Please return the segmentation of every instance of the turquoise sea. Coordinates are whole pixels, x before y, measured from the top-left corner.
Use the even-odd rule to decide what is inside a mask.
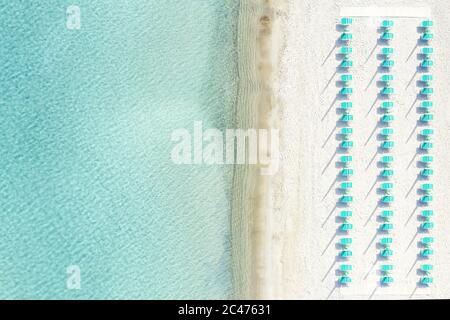
[[[232,293],[230,250],[230,210],[231,170],[225,166],[177,166],[170,161],[171,132],[179,127],[193,130],[194,121],[201,120],[205,127],[229,128],[237,92],[236,39],[238,0],[178,0],[12,1],[0,0],[0,298],[129,299],[154,299],[189,298],[196,299],[229,298]],[[80,30],[69,30],[66,26],[66,8],[73,4],[80,6]],[[80,289],[68,290],[66,268],[72,265],[80,267]]]

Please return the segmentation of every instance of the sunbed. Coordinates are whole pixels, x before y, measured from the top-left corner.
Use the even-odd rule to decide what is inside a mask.
[[[421,40],[427,42],[431,41],[432,39],[433,41],[434,36],[433,34],[429,32],[426,32],[421,35]]]
[[[389,204],[393,202],[394,202],[394,196],[390,195],[385,195],[387,196],[383,196],[381,199],[381,202],[385,204]]]
[[[394,94],[395,91],[394,88],[390,87],[385,87],[381,90],[381,94],[389,96],[390,95]]]
[[[342,46],[340,52],[343,56],[344,54],[344,58],[348,59],[351,53],[353,52],[352,47],[347,46],[343,46],[343,48]]]
[[[427,169],[422,169],[420,173],[421,176],[424,177],[428,177],[432,176],[434,172],[432,171],[434,170],[430,169],[426,168]]]
[[[348,258],[352,256],[352,251],[350,250],[342,250],[339,255],[342,258]]]
[[[432,67],[434,63],[433,64],[433,60],[429,59],[426,59],[421,62],[421,67],[427,69]]]
[[[381,214],[381,218],[382,217],[384,221],[389,222],[391,218],[392,218],[394,214],[392,210],[383,210]]]
[[[381,249],[380,256],[386,258],[393,256],[391,255],[393,255],[393,251],[389,249],[383,249],[382,251]]]
[[[352,75],[350,74],[344,74],[342,75],[341,76],[341,81],[345,84],[343,85],[348,86],[350,81],[354,80],[353,79]]]
[[[434,223],[429,221],[425,222],[421,224],[421,229],[426,231],[428,230],[432,230],[434,227]]]
[[[384,169],[383,171],[382,169],[381,176],[384,177],[392,177],[394,175],[394,171],[391,169]]]
[[[422,144],[421,142],[420,149],[425,150],[431,150],[433,147],[433,143],[429,142],[423,142]]]
[[[381,39],[385,41],[389,41],[393,39],[394,38],[394,34],[390,32],[384,32],[381,37]]]
[[[348,204],[353,202],[353,198],[352,196],[344,195],[346,196],[342,196],[340,199],[340,202],[344,204]]]
[[[388,124],[392,122],[395,118],[394,119],[394,115],[388,114],[386,114],[381,117],[381,122],[385,123],[389,123]]]
[[[390,69],[391,68],[394,66],[394,61],[392,60],[383,60],[382,64],[380,65],[384,68]]]
[[[425,137],[426,140],[430,140],[432,135],[434,134],[434,130],[429,128],[425,129],[423,129],[421,133],[421,135]]]
[[[381,144],[381,148],[386,150],[391,149],[394,147],[394,142],[392,141],[383,141]]]
[[[343,223],[340,228],[342,232],[343,231],[349,231],[353,229],[353,225],[349,223]]]
[[[431,20],[426,20],[422,21],[422,27],[425,28],[431,28],[433,25],[433,21]]]
[[[431,277],[422,277],[420,281],[420,282],[422,285],[426,285],[427,286],[432,284],[433,282],[433,278]]]
[[[394,160],[394,158],[395,157],[387,155],[389,156],[382,156],[381,159],[381,163],[387,167],[391,167],[390,166]]]
[[[341,127],[340,134],[346,137],[350,136],[353,132],[353,128],[347,127],[343,127],[342,129]]]
[[[353,141],[344,140],[346,141],[342,141],[341,144],[341,148],[344,149],[349,149],[353,148]]]
[[[385,192],[387,193],[385,194],[390,194],[390,193],[393,188],[393,183],[382,183],[380,189],[384,191]]]
[[[422,257],[428,257],[434,254],[434,251],[431,249],[425,249],[420,251],[422,252],[420,253]]]
[[[426,110],[430,110],[433,106],[433,102],[428,100],[424,101],[422,101],[421,105],[421,109],[422,108]]]
[[[433,265],[429,264],[425,264],[421,266],[421,271],[425,273],[427,275],[429,275],[433,269]]]
[[[347,220],[352,217],[352,211],[346,210],[340,212],[340,217],[345,220]]]
[[[434,238],[432,237],[425,237],[421,239],[421,243],[426,247],[430,247],[434,242]]]
[[[351,114],[344,114],[342,115],[340,120],[343,122],[349,122],[353,121],[353,115]]]
[[[390,85],[394,78],[393,75],[389,74],[384,74],[386,75],[382,75],[381,80],[386,86],[390,86]]]
[[[434,51],[432,47],[423,47],[421,53],[422,51],[422,53],[427,59],[430,58],[433,53],[433,51]]]
[[[351,191],[352,187],[352,182],[342,182],[340,188],[341,186],[341,190],[342,188],[346,194]]]
[[[389,136],[393,134],[394,132],[393,128],[389,128],[391,127],[387,128],[383,128],[381,131],[381,135],[385,136]]]
[[[392,277],[388,276],[382,276],[380,281],[382,285],[388,285],[393,283],[394,281],[394,279]]]
[[[353,93],[353,88],[347,87],[343,87],[345,88],[341,88],[340,93],[339,91],[340,95],[349,96],[347,95],[352,95]]]
[[[428,87],[432,84],[431,83],[432,79],[433,81],[433,76],[429,74],[428,74],[421,76],[421,80],[427,88]]]
[[[431,122],[434,118],[433,114],[429,113],[426,113],[420,116],[420,121],[423,122]]]
[[[353,175],[353,169],[345,168],[341,170],[341,175],[344,177],[348,177]]]
[[[392,20],[383,20],[382,23],[382,27],[387,30],[389,30],[393,27],[394,23],[394,21]]]
[[[342,26],[346,28],[352,25],[353,21],[353,19],[352,18],[344,17],[342,19],[341,17],[340,23]]]
[[[393,240],[391,237],[384,237],[386,238],[382,238],[380,242],[382,246],[386,247],[384,248],[390,248],[388,247],[392,244]]]
[[[393,224],[391,223],[382,223],[380,227],[381,231],[389,231],[393,230]]]
[[[342,32],[340,39],[345,42],[347,42],[353,39],[353,35],[351,33],[345,32],[343,34]]]
[[[433,88],[429,87],[424,87],[426,88],[422,88],[420,92],[421,95],[428,96],[432,95],[434,91]]]
[[[385,274],[389,274],[394,268],[394,266],[390,264],[386,264],[381,266],[381,271]]]
[[[351,278],[347,276],[342,276],[341,278],[340,276],[339,283],[342,285],[346,285],[350,283],[351,283]]]
[[[385,58],[389,59],[394,52],[394,49],[390,47],[384,47],[383,49],[382,47],[381,54],[385,56]]]
[[[429,222],[433,216],[434,215],[434,211],[432,210],[423,210],[421,213],[421,215],[425,220]]]
[[[433,156],[423,156],[421,159],[421,160],[425,165],[427,167],[431,166],[431,164],[432,164],[434,160]]]
[[[348,275],[351,270],[352,272],[352,265],[348,264],[344,264],[340,266],[340,270],[344,276]]]
[[[426,193],[426,194],[430,194],[433,190],[433,184],[427,183],[421,186],[422,191]]]
[[[344,61],[343,59],[340,65],[341,68],[347,69],[352,67],[353,65],[353,61],[348,59],[344,59]]]
[[[341,156],[340,161],[341,159],[341,162],[345,165],[343,166],[347,167],[351,164],[352,160],[352,156],[347,156],[348,155],[344,156]]]
[[[341,240],[340,238],[340,243],[343,248],[347,249],[352,243],[352,238],[342,238]]]

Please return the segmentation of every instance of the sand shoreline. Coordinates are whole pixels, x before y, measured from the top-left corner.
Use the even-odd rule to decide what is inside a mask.
[[[274,79],[279,57],[279,40],[280,36],[277,15],[283,7],[284,1],[253,0],[240,3],[238,42],[239,58],[239,71],[240,83],[235,125],[239,128],[255,128],[264,129],[277,128],[278,124],[277,105],[274,95]],[[237,298],[265,299],[272,296],[272,283],[271,279],[272,269],[270,248],[271,222],[269,218],[272,206],[271,190],[274,177],[261,175],[259,166],[248,166],[244,168],[236,168],[234,183],[235,196],[232,207],[233,221],[232,225],[233,243],[234,279],[235,294]]]

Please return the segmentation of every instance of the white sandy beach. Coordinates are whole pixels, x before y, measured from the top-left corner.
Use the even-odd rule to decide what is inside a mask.
[[[233,205],[233,239],[236,293],[238,298],[284,299],[341,299],[450,298],[450,221],[446,217],[450,196],[450,171],[448,166],[450,155],[450,115],[447,109],[450,64],[447,58],[450,40],[448,21],[450,6],[447,1],[362,1],[293,0],[279,1],[252,0],[243,4],[240,28],[241,82],[240,102],[236,111],[238,126],[278,127],[281,131],[281,167],[276,176],[262,178],[256,168],[236,171],[236,186],[239,190]],[[434,255],[429,261],[435,268],[432,273],[435,282],[427,288],[416,285],[420,279],[419,267],[424,261],[416,261],[420,250],[418,243],[423,234],[418,234],[420,208],[416,207],[420,182],[415,181],[419,172],[417,149],[420,143],[418,135],[422,127],[416,126],[419,115],[417,98],[419,73],[415,74],[418,61],[416,44],[419,36],[417,29],[423,18],[393,18],[395,37],[391,44],[395,51],[392,58],[397,63],[393,69],[395,94],[392,99],[396,104],[393,124],[395,145],[393,149],[395,175],[393,179],[395,200],[392,206],[394,230],[391,234],[394,254],[388,263],[394,264],[394,283],[386,287],[379,286],[381,260],[376,258],[379,252],[378,216],[383,209],[377,205],[380,198],[378,175],[380,171],[378,147],[380,143],[377,122],[380,117],[377,82],[380,76],[377,70],[380,46],[376,47],[379,27],[383,17],[356,17],[350,30],[353,34],[353,97],[354,130],[353,167],[353,204],[349,207],[353,212],[352,222],[354,228],[348,235],[353,238],[353,255],[346,263],[353,264],[352,283],[346,287],[337,286],[341,262],[337,260],[340,236],[336,231],[341,222],[337,217],[341,208],[335,207],[339,198],[337,177],[339,170],[337,149],[339,142],[337,122],[340,116],[335,99],[339,88],[336,83],[339,79],[336,41],[341,33],[336,27],[342,7],[370,5],[384,7],[431,7],[435,38],[431,44],[435,49],[433,73],[435,129],[433,176],[429,181],[434,184],[433,203],[428,207],[435,211],[435,228],[428,234],[435,238]],[[269,16],[271,30],[261,26],[260,16]]]

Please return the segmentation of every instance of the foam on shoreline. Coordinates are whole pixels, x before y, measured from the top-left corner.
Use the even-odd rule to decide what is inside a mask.
[[[239,52],[239,76],[240,80],[238,101],[235,112],[236,117],[235,124],[237,128],[255,128],[264,129],[277,128],[278,124],[277,105],[274,95],[274,77],[277,67],[279,57],[280,39],[277,14],[283,8],[284,0],[253,0],[241,2],[239,16],[238,48]],[[260,168],[254,165],[250,166],[235,167],[234,185],[235,195],[232,206],[232,222],[234,274],[235,293],[237,298],[266,298],[271,295],[273,282],[269,281],[272,265],[270,260],[271,222],[269,218],[272,206],[271,187],[275,176],[264,176],[260,174]]]

